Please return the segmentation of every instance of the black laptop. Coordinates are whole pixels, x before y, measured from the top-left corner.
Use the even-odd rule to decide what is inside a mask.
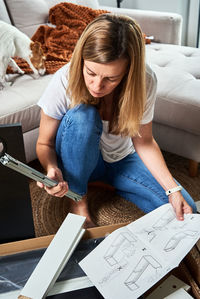
[[[4,166],[0,162],[0,243],[15,241],[35,237],[31,202],[28,179],[24,176],[9,168]],[[19,160],[26,163],[25,158],[25,154],[23,138],[22,129],[20,124],[13,124],[9,125],[0,125],[0,138],[5,142],[6,146],[6,152],[10,155]],[[1,150],[1,143],[0,145],[0,152]]]

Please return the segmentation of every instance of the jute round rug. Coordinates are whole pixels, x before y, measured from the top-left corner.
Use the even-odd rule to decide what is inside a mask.
[[[116,195],[113,190],[92,186],[90,186],[88,192],[88,200],[89,208],[92,219],[97,226],[119,223],[124,223],[133,221],[145,214],[131,203]],[[46,192],[38,187],[35,182],[31,181],[30,184],[30,190],[32,205],[34,225],[35,227],[35,233],[37,237],[56,233],[69,211],[69,202],[67,197],[59,198],[48,195]],[[189,177],[188,172],[188,161],[181,157],[167,153],[163,153],[168,166],[173,176],[184,186],[194,199],[196,201],[200,200],[200,176],[193,178]]]

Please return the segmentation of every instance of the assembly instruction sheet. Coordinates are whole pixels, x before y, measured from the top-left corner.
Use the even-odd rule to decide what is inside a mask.
[[[105,299],[137,298],[140,296],[170,271],[177,266],[198,240],[200,237],[200,214],[190,214],[184,215],[184,221],[177,220],[171,204],[166,204],[135,221],[123,227],[116,230],[108,236],[90,253],[79,263],[81,267]]]

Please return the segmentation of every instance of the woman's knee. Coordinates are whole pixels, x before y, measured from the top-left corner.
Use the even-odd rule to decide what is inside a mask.
[[[94,126],[96,126],[102,129],[102,122],[98,110],[93,106],[91,105],[81,104],[77,106],[67,111],[69,112],[66,113],[66,117],[70,123],[71,120],[71,122],[80,124],[84,124],[84,126],[87,124],[91,124]]]
[[[58,129],[56,139],[56,149],[58,154],[62,143],[74,143],[74,145],[78,143],[80,146],[80,142],[83,142],[83,146],[85,141],[87,144],[90,139],[92,143],[99,143],[102,132],[102,122],[99,113],[95,107],[88,105],[82,104],[69,110],[68,111],[63,118]]]
[[[58,129],[56,137],[56,151],[58,155],[61,155],[63,151],[66,152],[71,152],[75,150],[81,151],[80,150],[81,147],[83,152],[86,148],[89,151],[88,147],[91,147],[90,151],[94,152],[98,152],[100,139],[102,132],[102,122],[98,111],[94,106],[82,104],[69,110],[68,111],[63,118]]]

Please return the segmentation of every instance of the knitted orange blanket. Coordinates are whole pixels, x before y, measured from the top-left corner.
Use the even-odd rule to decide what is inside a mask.
[[[94,18],[103,13],[107,13],[109,11],[91,9],[91,8],[83,6],[70,3],[60,3],[53,7],[49,11],[49,23],[53,24],[54,26],[41,25],[37,30],[31,39],[34,41],[37,41],[41,43],[46,59],[45,66],[46,64],[46,73],[51,74],[55,72],[69,61],[77,41],[84,29]],[[32,71],[27,63],[23,60],[19,58],[15,58],[15,60],[20,67],[22,69],[27,73],[31,73]]]
[[[52,24],[51,26],[41,25],[37,30],[31,39],[34,41],[37,41],[41,43],[44,53],[46,56],[45,67],[46,65],[46,73],[51,74],[55,72],[69,61],[72,55],[75,45],[81,34],[87,25],[95,18],[101,14],[108,13],[108,11],[102,10],[96,10],[88,7],[65,2],[66,3],[60,3],[56,5],[49,10],[49,17],[48,22]],[[31,69],[25,60],[15,57],[14,59],[21,69],[26,73],[32,73]],[[149,43],[151,42],[145,34],[144,35],[145,43]],[[7,71],[8,73],[12,72],[10,66]]]

